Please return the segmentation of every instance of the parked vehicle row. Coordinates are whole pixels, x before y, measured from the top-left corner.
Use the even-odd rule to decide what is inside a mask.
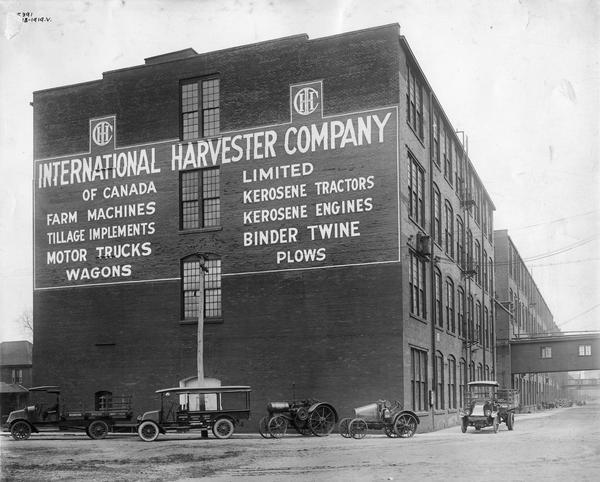
[[[92,439],[102,439],[110,432],[124,432],[137,433],[142,440],[149,442],[168,432],[211,431],[216,438],[225,439],[232,436],[236,427],[250,418],[250,400],[251,388],[247,386],[226,386],[205,388],[179,387],[156,390],[160,397],[160,409],[145,412],[134,420],[130,396],[113,397],[108,395],[97,399],[93,410],[68,408],[62,401],[59,386],[42,386],[29,389],[30,394],[38,399],[22,409],[10,412],[6,426],[15,440],[26,440],[34,433],[45,431],[82,430]],[[339,419],[337,409],[330,403],[312,399],[268,402],[267,414],[260,419],[258,429],[263,438],[282,438],[290,427],[301,435],[328,436],[338,423],[338,432],[345,438],[363,439],[369,430],[382,430],[389,438],[410,438],[416,433],[420,420],[416,412],[405,409],[399,401],[380,400],[354,409],[354,416]],[[514,413],[518,405],[518,390],[500,389],[496,381],[469,382],[465,406],[460,413],[461,429],[464,434],[471,425],[477,430],[491,426],[496,433],[500,423],[504,423],[511,432],[514,427]]]

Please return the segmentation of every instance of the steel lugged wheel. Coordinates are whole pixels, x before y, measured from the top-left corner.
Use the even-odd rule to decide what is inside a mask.
[[[31,432],[31,427],[28,422],[22,421],[17,421],[12,425],[11,430],[11,435],[13,439],[18,441],[22,440],[26,440],[30,438]]]
[[[361,439],[365,437],[368,429],[368,426],[365,420],[358,418],[350,421],[349,426],[349,434],[351,438],[357,439]]]
[[[338,427],[340,435],[345,438],[350,438],[351,436],[349,430],[349,424],[351,420],[350,418],[343,418],[339,423]]]
[[[386,436],[390,438],[398,438],[399,434],[395,432],[394,426],[390,424],[386,424],[385,426],[384,424],[383,430]]]
[[[309,415],[308,423],[312,433],[316,436],[327,436],[333,431],[336,421],[336,415],[332,408],[326,405],[318,405]]]
[[[275,415],[269,420],[268,425],[268,430],[273,438],[280,438],[284,436],[287,430],[287,419],[280,415]]]
[[[408,438],[413,437],[417,429],[417,422],[415,418],[411,415],[405,413],[398,416],[394,423],[394,429],[398,436],[402,438]]]
[[[105,438],[109,431],[109,427],[107,423],[101,420],[95,420],[90,423],[86,431],[87,435],[92,439],[97,440]]]
[[[234,424],[230,419],[226,418],[221,418],[214,423],[212,429],[213,433],[215,437],[221,439],[225,439],[230,438],[234,431]]]
[[[267,425],[268,420],[268,416],[265,416],[260,419],[259,423],[258,428],[260,435],[264,438],[269,438],[270,436]]]
[[[156,440],[160,432],[158,426],[155,422],[151,421],[143,421],[138,428],[138,434],[141,439],[147,442],[150,442]]]

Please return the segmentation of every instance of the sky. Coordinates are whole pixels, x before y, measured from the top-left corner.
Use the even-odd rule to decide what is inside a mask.
[[[454,127],[467,133],[470,157],[496,207],[494,229],[507,229],[554,315],[555,322],[565,331],[600,329],[600,6],[600,0],[254,0],[180,0],[20,1],[0,0],[0,263],[0,342],[28,338],[17,318],[32,308],[32,183],[33,141],[31,100],[33,91],[99,79],[103,72],[145,63],[144,58],[191,47],[200,53],[304,33],[312,39],[397,22]],[[22,23],[24,12],[50,21]]]

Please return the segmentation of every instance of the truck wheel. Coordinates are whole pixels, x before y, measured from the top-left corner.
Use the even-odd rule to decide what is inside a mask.
[[[468,421],[466,418],[462,418],[461,425],[461,432],[466,434],[468,426]]]
[[[141,439],[147,442],[150,442],[156,440],[159,434],[159,427],[154,421],[146,421],[142,422],[138,428],[138,434]]]
[[[260,435],[264,438],[269,438],[270,436],[267,426],[268,417],[266,416],[265,416],[260,419],[258,428]]]
[[[225,418],[221,418],[214,423],[212,429],[213,433],[215,437],[221,439],[225,439],[230,438],[234,431],[234,426],[233,422],[229,419]]]
[[[510,412],[512,413],[507,414],[507,418],[506,422],[508,430],[511,431],[514,429],[514,413]]]
[[[97,440],[105,438],[109,431],[109,427],[107,423],[101,420],[95,420],[90,423],[86,431],[86,432],[91,439]]]
[[[12,425],[11,430],[11,435],[13,439],[18,441],[21,440],[26,440],[30,438],[31,432],[31,428],[30,424],[24,421],[17,421]]]

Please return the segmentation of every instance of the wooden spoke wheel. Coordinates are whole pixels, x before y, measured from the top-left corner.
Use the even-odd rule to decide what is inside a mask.
[[[316,436],[327,436],[333,431],[336,421],[336,415],[333,409],[329,405],[318,405],[309,415],[308,424],[312,433]]]
[[[92,439],[97,440],[105,438],[109,431],[109,427],[107,423],[102,420],[95,420],[90,423],[87,428],[86,432],[88,436]]]
[[[405,413],[399,415],[396,419],[394,423],[394,429],[398,436],[402,438],[408,438],[413,437],[417,429],[417,422],[415,418],[409,414]]]
[[[367,432],[368,428],[366,421],[360,418],[357,418],[350,421],[349,426],[349,433],[351,438],[357,439],[361,439],[365,437]]]
[[[138,434],[141,439],[147,442],[153,441],[157,439],[160,432],[158,425],[154,421],[148,420],[141,423],[138,428]]]
[[[31,427],[29,423],[25,421],[16,421],[11,427],[11,435],[13,439],[18,441],[25,440],[29,439],[32,431]]]
[[[287,430],[287,419],[280,415],[276,415],[271,417],[268,423],[267,427],[270,434],[273,438],[280,438],[284,436]]]
[[[212,430],[215,437],[221,439],[225,439],[230,438],[234,431],[234,424],[230,419],[226,418],[221,418],[216,421],[212,426]]]

